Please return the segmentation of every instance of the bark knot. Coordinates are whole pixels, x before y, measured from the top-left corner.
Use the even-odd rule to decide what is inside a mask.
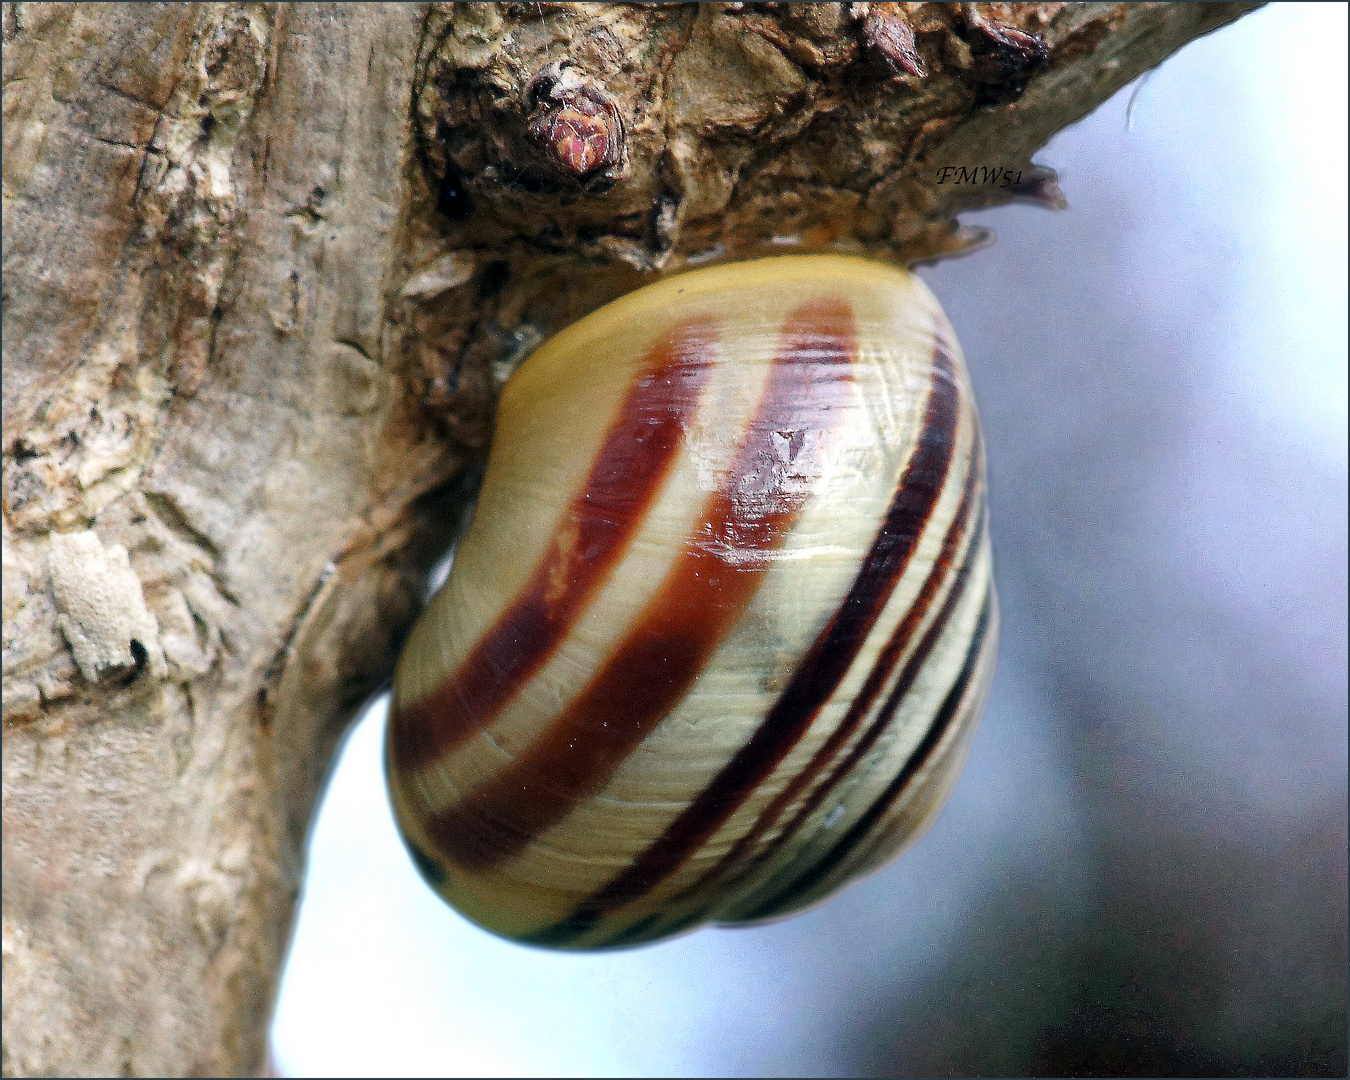
[[[623,125],[618,110],[606,94],[574,66],[551,66],[537,77],[529,92],[531,111],[528,127],[531,137],[542,147],[555,170],[576,181],[586,181],[587,190],[602,191],[612,185],[621,172],[625,154]]]
[[[869,55],[893,75],[927,76],[927,70],[916,48],[913,29],[905,17],[898,3],[855,4],[853,8],[856,15],[861,16],[861,32],[863,41]]]

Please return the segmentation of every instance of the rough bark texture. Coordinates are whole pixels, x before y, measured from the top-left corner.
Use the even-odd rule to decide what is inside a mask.
[[[303,869],[304,834],[332,750],[354,708],[386,675],[424,585],[424,570],[464,501],[455,479],[486,443],[496,388],[534,343],[572,319],[659,272],[717,255],[828,246],[906,260],[962,249],[979,239],[951,224],[953,210],[1019,195],[1057,201],[1054,178],[1029,162],[1046,139],[1186,42],[1241,15],[1248,4],[471,5],[4,5],[4,1073],[27,1075],[253,1073],[262,1065],[267,1019]]]

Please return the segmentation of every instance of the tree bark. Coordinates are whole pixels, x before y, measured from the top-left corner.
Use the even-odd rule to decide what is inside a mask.
[[[953,223],[956,210],[1018,196],[1058,202],[1054,176],[1030,161],[1049,137],[1190,40],[1238,17],[1252,4],[217,5],[4,5],[3,1068],[6,1075],[257,1073],[303,865],[305,834],[325,770],[352,711],[388,675],[436,554],[466,506],[464,472],[485,447],[496,389],[533,344],[576,317],[657,274],[717,255],[829,247],[907,261],[965,249],[980,238]]]

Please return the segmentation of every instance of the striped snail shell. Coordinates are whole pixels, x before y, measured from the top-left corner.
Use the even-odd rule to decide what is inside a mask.
[[[598,310],[547,341],[505,386],[479,503],[447,581],[413,630],[396,672],[387,764],[395,816],[421,871],[447,902],[491,931],[527,943],[577,949],[638,945],[700,924],[760,921],[804,907],[887,861],[931,821],[955,781],[992,677],[998,620],[986,523],[983,448],[967,375],[948,321],[925,286],[906,271],[851,256],[787,256],[705,268],[649,285]]]

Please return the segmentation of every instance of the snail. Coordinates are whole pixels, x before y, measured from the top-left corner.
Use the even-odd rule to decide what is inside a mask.
[[[831,255],[774,257],[693,270],[644,287],[587,315],[537,348],[504,387],[479,502],[447,580],[413,629],[397,667],[385,760],[395,817],[419,870],[450,905],[499,936],[562,949],[612,949],[656,940],[705,923],[746,923],[777,917],[814,903],[889,860],[930,823],[956,780],[992,678],[998,618],[985,513],[984,456],[976,409],[954,334],[932,294],[909,272],[861,258]]]

